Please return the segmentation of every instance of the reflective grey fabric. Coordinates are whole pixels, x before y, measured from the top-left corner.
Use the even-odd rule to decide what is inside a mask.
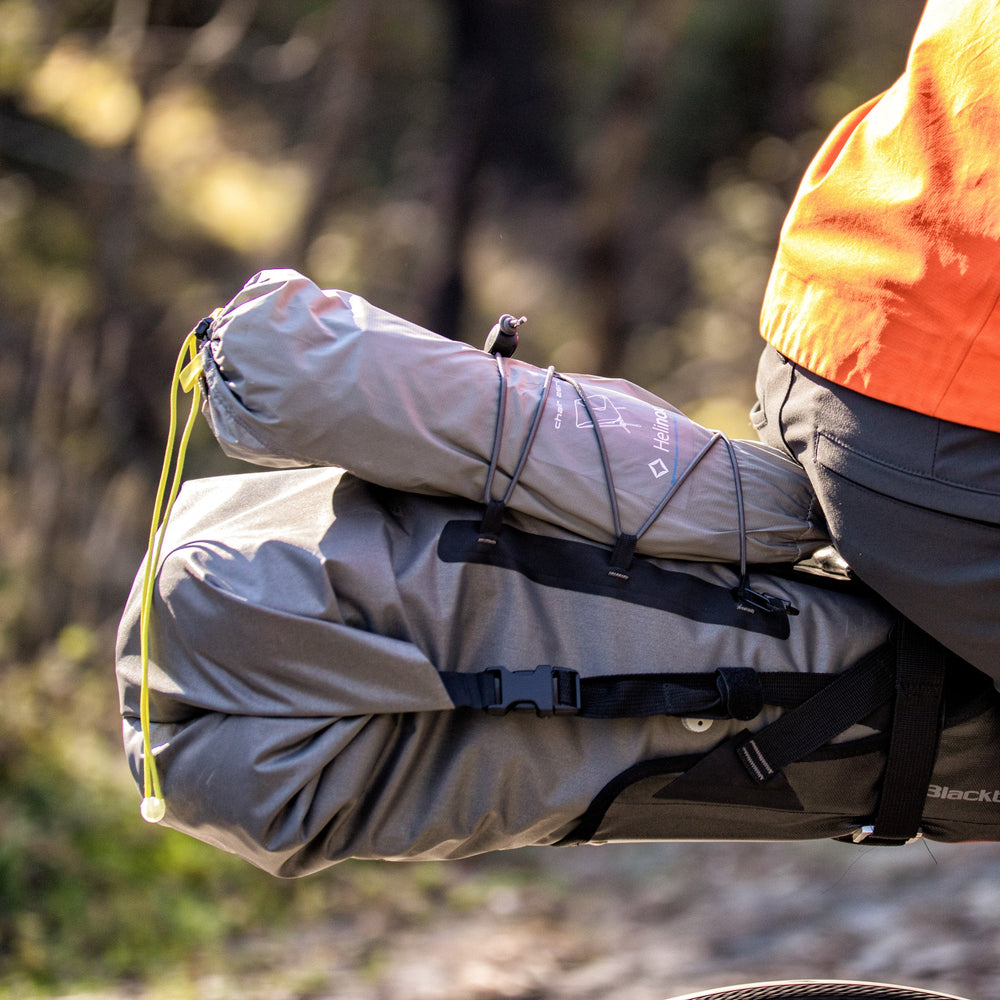
[[[412,492],[484,499],[500,411],[503,415],[491,498],[503,497],[522,456],[547,381],[544,370],[510,359],[499,364],[486,352],[439,337],[343,291],[325,291],[294,271],[265,271],[253,278],[214,321],[202,353],[207,389],[205,412],[223,449],[231,456],[269,467],[324,465],[342,467],[373,483]],[[730,561],[740,558],[740,533],[733,463],[726,443],[664,401],[623,380],[573,375],[576,384],[554,375],[525,464],[508,506],[600,542],[639,532],[668,493],[675,491],[638,543],[638,553],[666,558]],[[805,472],[781,452],[754,441],[732,441],[745,506],[747,557],[751,563],[796,561],[829,542]],[[609,491],[597,435],[604,440],[613,489]],[[615,526],[610,492],[620,508],[620,524]]]
[[[777,715],[769,708],[749,724],[719,720],[704,732],[691,731],[674,717],[605,720],[453,710],[437,671],[480,671],[499,664],[516,671],[548,662],[590,676],[668,671],[710,673],[720,666],[749,666],[765,671],[839,672],[887,639],[891,622],[879,607],[861,598],[754,573],[754,583],[798,606],[786,639],[695,620],[693,611],[657,609],[629,600],[627,587],[617,596],[574,591],[553,564],[545,586],[512,568],[441,558],[439,540],[448,522],[479,519],[482,506],[457,499],[432,498],[375,487],[332,468],[267,472],[186,483],[166,532],[153,612],[150,671],[153,736],[167,804],[166,823],[281,875],[303,875],[344,858],[439,859],[557,841],[566,835],[604,785],[639,760],[705,752],[745,726],[756,730]],[[134,774],[141,780],[142,741],[139,726],[139,576],[120,626],[118,661],[126,749]],[[653,565],[729,590],[737,582],[735,570],[723,565],[652,560]],[[513,514],[509,528],[570,542],[575,537],[540,520]],[[740,834],[722,822],[708,832],[718,839]]]

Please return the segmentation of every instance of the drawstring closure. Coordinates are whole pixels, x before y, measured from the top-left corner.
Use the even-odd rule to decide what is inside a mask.
[[[141,815],[147,822],[158,823],[165,817],[166,805],[152,748],[150,716],[149,663],[149,637],[154,585],[159,565],[165,529],[180,487],[187,448],[201,402],[201,359],[198,351],[199,343],[211,322],[211,318],[205,318],[189,333],[178,356],[171,382],[169,427],[164,459],[156,495],[142,582],[140,612],[140,661],[141,665],[140,720],[143,742],[143,797],[140,808]],[[172,479],[170,473],[178,422],[178,390],[192,393],[191,407],[177,447],[177,454]],[[167,492],[168,478],[171,486]]]

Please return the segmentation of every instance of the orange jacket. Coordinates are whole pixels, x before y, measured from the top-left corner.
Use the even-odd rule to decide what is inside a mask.
[[[1000,12],[996,4],[987,0],[929,0],[913,41],[905,73],[888,91],[858,109],[837,126],[809,167],[785,222],[760,319],[763,335],[776,349],[815,374],[874,398],[954,422],[1000,432]]]

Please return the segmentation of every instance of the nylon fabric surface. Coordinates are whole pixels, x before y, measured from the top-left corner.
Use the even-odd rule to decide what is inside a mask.
[[[484,501],[493,458],[496,471],[489,495],[496,500],[505,494],[520,463],[547,383],[551,384],[521,473],[507,506],[601,543],[638,532],[653,518],[635,551],[663,558],[736,561],[744,538],[749,563],[794,562],[829,542],[805,474],[788,456],[754,440],[731,442],[743,494],[746,531],[741,534],[733,464],[724,440],[661,399],[623,380],[574,375],[572,382],[516,360],[498,362],[484,351],[443,338],[375,307],[354,293],[321,289],[296,271],[276,270],[256,274],[213,321],[202,351],[206,392],[205,413],[224,451],[233,457],[268,467],[327,465],[345,468],[368,481],[399,490]],[[607,483],[598,436],[605,447],[612,483]],[[493,454],[498,421],[502,421],[498,453]]]
[[[554,844],[570,835],[602,789],[639,762],[698,758],[780,717],[770,706],[749,722],[719,719],[706,731],[692,731],[673,715],[638,719],[539,718],[528,712],[495,717],[480,711],[454,710],[438,671],[477,672],[499,665],[522,671],[547,663],[590,677],[670,671],[711,674],[720,666],[830,675],[839,673],[888,640],[894,618],[864,596],[754,572],[752,580],[799,607],[786,638],[700,621],[660,608],[559,586],[557,566],[544,586],[505,566],[441,560],[437,546],[447,523],[476,518],[482,507],[465,501],[408,494],[368,484],[333,468],[258,473],[185,483],[166,531],[151,620],[150,697],[153,742],[167,805],[166,823],[282,876],[304,875],[346,858],[445,859],[523,846]],[[706,806],[657,796],[669,781],[659,763],[637,806],[616,798],[596,839],[796,837],[843,834],[871,804],[881,767],[870,726],[855,726],[840,737],[847,761],[789,766],[793,797],[812,812]],[[942,839],[962,839],[969,829],[992,837],[1000,809],[991,799],[955,801],[949,790],[969,788],[969,754],[982,764],[983,721],[977,714],[946,733],[952,760],[940,762],[933,781],[945,788],[931,804],[944,819],[928,828]],[[121,622],[117,661],[127,757],[140,778],[138,583]],[[739,575],[732,565],[654,560],[657,568],[732,589]],[[512,514],[515,530],[539,537],[581,541],[543,521]],[[853,778],[843,815],[845,773]],[[948,817],[969,817],[967,829]]]

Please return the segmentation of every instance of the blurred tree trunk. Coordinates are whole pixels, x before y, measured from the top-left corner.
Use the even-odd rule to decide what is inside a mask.
[[[307,149],[306,158],[312,174],[312,187],[301,226],[290,247],[291,261],[303,268],[310,246],[323,231],[327,212],[343,190],[343,162],[355,134],[371,101],[372,86],[369,48],[378,7],[376,0],[349,0],[331,9],[319,44],[324,56],[321,64],[325,69],[311,89],[303,94],[300,103],[305,122],[302,133]]]
[[[809,127],[810,119],[808,104],[812,81],[815,81],[822,27],[827,17],[829,5],[828,0],[780,0],[773,47],[773,82],[769,98],[769,127],[774,134],[786,140],[792,140]]]
[[[688,2],[661,3],[655,0],[639,3],[627,26],[620,75],[600,127],[595,130],[587,161],[588,175],[582,179],[582,251],[584,282],[590,311],[599,334],[597,370],[607,376],[621,371],[630,325],[625,291],[627,283],[625,242],[637,204],[635,197],[650,153],[651,144],[657,125],[656,110],[670,64],[670,55],[688,11]]]
[[[39,301],[35,325],[22,360],[25,448],[13,451],[9,472],[20,484],[24,525],[13,555],[21,581],[20,598],[6,623],[15,653],[29,657],[57,626],[73,621],[93,622],[121,601],[135,568],[128,543],[134,537],[147,505],[145,484],[151,471],[140,460],[156,448],[148,421],[152,395],[160,403],[167,387],[148,385],[149,372],[161,367],[144,346],[143,320],[130,283],[137,229],[134,167],[129,149],[113,154],[92,154],[77,176],[67,179],[65,194],[84,214],[93,237],[93,271],[88,296],[96,306],[92,314],[79,315],[78,288],[54,279]]]
[[[566,180],[555,137],[559,131],[554,122],[552,94],[542,70],[549,36],[543,19],[544,7],[533,0],[452,0],[447,6],[452,45],[441,159],[432,188],[439,235],[418,282],[417,302],[424,324],[451,339],[460,336],[466,295],[463,261],[467,237],[482,190],[485,171],[490,168],[502,179],[509,195],[537,183]]]

